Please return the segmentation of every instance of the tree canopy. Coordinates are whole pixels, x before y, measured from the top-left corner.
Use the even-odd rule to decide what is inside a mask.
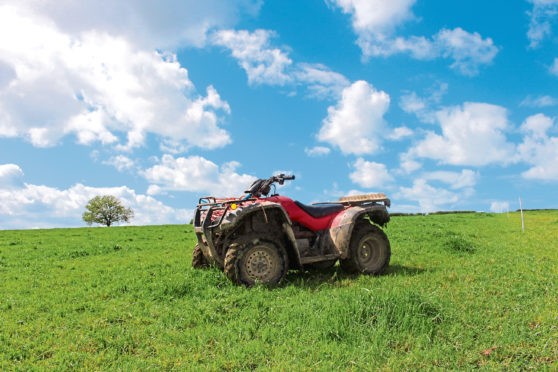
[[[87,202],[86,210],[83,214],[82,219],[89,225],[96,223],[108,226],[108,227],[117,222],[128,222],[135,215],[132,209],[124,207],[120,201],[115,197],[111,195],[105,195],[101,196],[96,196]]]

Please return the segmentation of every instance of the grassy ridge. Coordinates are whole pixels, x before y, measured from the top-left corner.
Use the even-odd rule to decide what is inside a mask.
[[[0,370],[57,369],[85,368],[98,370],[117,369],[245,370],[260,369],[342,370],[423,368],[486,369],[558,368],[558,292],[556,286],[558,259],[558,211],[526,213],[526,233],[521,233],[519,215],[472,214],[394,217],[386,231],[392,243],[392,262],[387,274],[377,277],[345,275],[337,266],[329,270],[289,274],[285,283],[276,289],[235,287],[217,269],[197,271],[190,268],[191,253],[195,240],[191,226],[166,226],[0,231]]]

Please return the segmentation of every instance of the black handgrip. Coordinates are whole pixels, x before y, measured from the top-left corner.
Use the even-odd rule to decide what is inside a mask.
[[[295,179],[295,175],[290,175],[292,176],[284,176],[283,179],[286,180],[293,180]]]

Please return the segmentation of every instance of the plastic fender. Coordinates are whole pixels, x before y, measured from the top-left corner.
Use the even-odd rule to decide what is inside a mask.
[[[263,210],[264,212],[271,209],[277,209],[281,211],[282,215],[290,227],[292,223],[288,215],[284,209],[279,204],[270,202],[259,202],[257,203],[252,203],[245,205],[239,205],[236,210],[229,209],[222,223],[219,227],[219,230],[222,231],[235,227],[243,221],[247,216],[258,212]]]
[[[253,214],[262,211],[266,212],[272,210],[277,210],[281,211],[282,221],[277,221],[277,225],[279,225],[287,238],[289,244],[286,248],[289,256],[295,258],[294,266],[301,267],[299,251],[297,247],[296,241],[292,227],[292,223],[287,213],[281,205],[273,202],[260,202],[242,206],[238,206],[236,210],[229,210],[223,221],[223,222],[219,228],[220,231],[224,231],[230,229],[239,225]]]
[[[293,200],[287,197],[281,196],[273,196],[265,199],[273,202],[278,203],[282,206],[292,221],[302,224],[308,228],[313,231],[317,231],[327,229],[330,225],[334,215],[329,215],[319,218],[315,218],[309,215],[299,207],[295,204]]]
[[[343,213],[335,217],[332,221],[329,232],[332,243],[340,255],[340,258],[345,259],[348,254],[349,245],[354,226],[357,221],[366,214],[373,213],[384,212],[389,220],[389,216],[385,206],[380,205],[364,206],[357,206],[346,209]],[[375,221],[374,222],[381,224]]]

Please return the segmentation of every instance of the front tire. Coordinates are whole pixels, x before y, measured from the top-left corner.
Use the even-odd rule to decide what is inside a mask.
[[[385,233],[378,227],[374,225],[361,223],[355,226],[351,239],[349,247],[348,258],[340,260],[341,266],[347,272],[353,273],[380,274],[389,264],[391,253],[390,243]]]
[[[283,280],[286,274],[288,266],[288,256],[283,246],[277,242],[273,242],[260,238],[255,238],[249,242],[231,246],[228,250],[225,257],[225,273],[230,280],[237,284],[243,284],[250,287],[256,284],[268,284],[273,285],[277,284]]]
[[[199,246],[197,243],[193,251],[192,258],[192,267],[195,269],[202,269],[207,268],[209,267],[209,263],[205,257],[203,253],[203,252]]]

